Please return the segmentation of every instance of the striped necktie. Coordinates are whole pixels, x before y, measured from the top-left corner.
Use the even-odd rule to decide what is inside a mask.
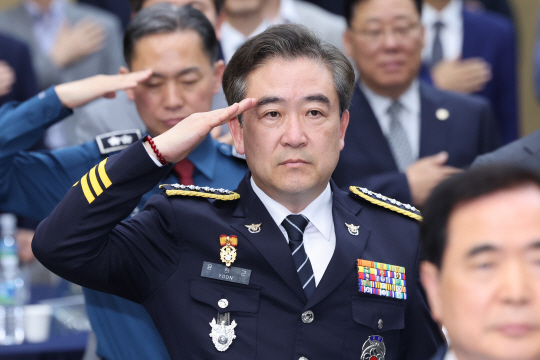
[[[297,272],[308,300],[316,288],[313,270],[311,264],[304,247],[303,239],[304,231],[309,222],[309,220],[303,215],[289,215],[283,220],[282,225],[285,229],[288,235],[289,245]]]

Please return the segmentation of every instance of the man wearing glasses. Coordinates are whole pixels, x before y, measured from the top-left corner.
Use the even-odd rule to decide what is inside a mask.
[[[421,64],[421,53],[424,43],[424,31],[420,21],[421,0],[347,0],[346,4],[348,28],[344,36],[345,49],[354,62],[360,74],[352,99],[350,122],[343,151],[333,177],[339,187],[345,188],[352,184],[362,186],[384,194],[397,200],[421,206],[435,185],[450,175],[469,165],[477,155],[495,149],[499,143],[488,103],[483,100],[438,90],[417,79]]]

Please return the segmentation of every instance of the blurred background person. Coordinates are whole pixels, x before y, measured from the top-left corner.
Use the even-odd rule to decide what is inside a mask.
[[[84,4],[80,4],[65,0],[23,0],[16,6],[0,12],[0,30],[24,42],[29,46],[38,83],[39,90],[43,90],[53,85],[65,82],[72,81],[98,74],[115,74],[123,63],[121,52],[122,47],[121,42],[122,31],[119,19],[108,12]],[[60,125],[51,129],[46,138],[45,144],[50,148],[60,147],[69,144],[63,129]]]
[[[99,134],[128,129],[138,129],[144,133],[146,128],[138,112],[134,102],[130,100],[124,92],[119,92],[114,100],[100,99],[85,106],[74,110],[74,114],[65,121],[64,129],[70,146],[93,140]],[[223,7],[225,0],[129,0],[133,16],[143,8],[162,3],[167,3],[178,6],[190,5],[203,13],[214,27],[214,31],[218,36],[223,18]],[[212,130],[212,136],[219,141],[232,144],[227,125]],[[213,97],[212,109],[218,109],[228,106],[222,88]],[[223,60],[223,54],[218,43],[217,60]]]
[[[83,3],[97,7],[101,8],[114,14],[120,19],[122,24],[123,28],[125,28],[129,22],[131,13],[130,5],[128,0],[79,0],[78,3]]]
[[[0,106],[9,101],[24,101],[38,93],[37,83],[32,63],[30,52],[26,44],[16,39],[4,34],[0,33],[0,70]]]
[[[464,7],[462,0],[424,0],[421,19],[425,29],[425,45],[422,56],[425,66],[423,77],[427,79],[431,78],[436,87],[468,94],[472,93],[487,97],[492,105],[503,145],[518,138],[519,134],[516,53],[515,34],[512,22],[504,16],[484,11],[471,11]]]
[[[433,318],[446,328],[450,345],[449,349],[443,348],[431,360],[455,359],[460,360],[539,360],[540,354],[540,221],[540,174],[532,170],[508,165],[504,166],[484,166],[463,173],[449,179],[436,188],[424,207],[421,225],[421,242],[424,260],[420,266],[421,280],[427,295]]]
[[[294,23],[304,25],[317,34],[323,40],[335,46],[342,51],[344,50],[343,45],[343,34],[346,28],[346,22],[343,16],[338,16],[325,10],[322,8],[306,1],[296,0],[265,0],[265,17],[269,20],[271,24],[277,24]]]
[[[421,0],[347,0],[348,9],[346,16],[349,26],[344,37],[347,53],[353,60],[360,75],[351,101],[349,126],[345,136],[345,145],[332,178],[343,190],[352,185],[361,186],[403,202],[421,206],[435,185],[450,175],[471,164],[477,155],[496,149],[498,142],[496,125],[491,115],[489,104],[484,99],[439,90],[418,78],[421,61],[421,53],[424,41],[423,30],[420,20]]]

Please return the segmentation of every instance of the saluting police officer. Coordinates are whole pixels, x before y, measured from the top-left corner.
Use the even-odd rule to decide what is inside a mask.
[[[428,359],[442,341],[437,326],[431,318],[418,281],[418,210],[363,188],[351,187],[350,195],[339,190],[330,179],[338,160],[349,118],[347,110],[354,84],[354,72],[348,61],[334,46],[323,43],[302,26],[288,24],[274,27],[247,41],[232,58],[224,73],[224,88],[230,108],[192,115],[154,139],[148,137],[98,164],[74,186],[47,219],[39,225],[33,243],[34,254],[47,267],[66,279],[88,287],[120,296],[142,304],[153,319],[173,359]],[[214,127],[229,122],[237,152],[245,155],[250,169],[235,191],[174,184],[163,187],[164,192],[151,198],[142,212],[121,223],[144,193],[155,186],[174,163],[184,158]],[[87,186],[89,177],[101,188],[99,194]]]

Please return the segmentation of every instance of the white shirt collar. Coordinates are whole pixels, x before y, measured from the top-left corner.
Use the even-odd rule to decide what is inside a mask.
[[[448,350],[445,355],[444,360],[457,360],[457,358],[455,354],[452,350]]]
[[[38,4],[31,0],[24,0],[23,5],[30,16],[34,19],[39,19],[43,17],[43,16],[55,18],[63,15],[65,6],[65,0],[54,0],[50,5],[48,9],[44,11]]]
[[[255,30],[250,34],[246,36],[235,28],[229,23],[226,21],[224,21],[221,27],[221,43],[222,49],[224,56],[225,63],[228,63],[238,48],[248,39],[263,32],[265,30],[271,25],[267,20],[263,20]]]
[[[422,23],[426,26],[433,26],[434,23],[439,20],[443,22],[447,26],[454,23],[457,19],[461,18],[463,7],[462,0],[451,0],[441,11],[437,11],[437,10],[425,1],[422,10]]]
[[[374,92],[360,80],[360,88],[364,93],[374,112],[376,117],[380,118],[386,115],[388,108],[390,107],[394,100],[390,98],[382,96]],[[407,90],[397,99],[407,112],[414,115],[420,115],[420,99],[419,82],[416,78]]]
[[[332,194],[330,184],[328,184],[324,191],[303,210],[299,213],[307,217],[312,224],[321,232],[327,241],[330,241],[331,235],[333,228],[333,221],[329,221],[329,219],[333,219],[332,212]],[[284,206],[271,198],[259,188],[251,176],[250,182],[254,192],[259,198],[268,211],[271,216],[278,226],[281,226],[281,224],[285,218],[293,213]]]

